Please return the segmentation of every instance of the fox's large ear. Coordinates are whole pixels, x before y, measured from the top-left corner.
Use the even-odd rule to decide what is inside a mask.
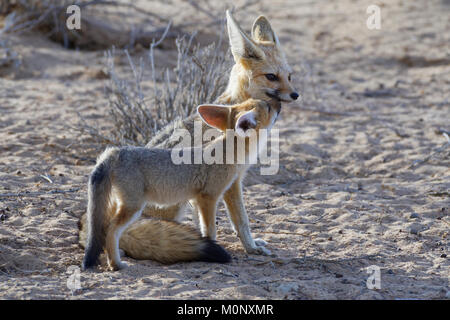
[[[258,41],[266,41],[273,42],[278,45],[279,43],[278,38],[272,28],[269,22],[266,17],[262,16],[259,16],[254,22],[252,29],[252,36],[253,40]]]
[[[200,116],[205,123],[209,125],[222,131],[225,131],[227,128],[230,109],[229,107],[222,105],[218,105],[205,104],[197,106],[197,111]]]
[[[231,49],[236,62],[238,58],[255,59],[264,59],[264,53],[251,38],[249,38],[236,22],[228,10],[226,12],[227,22],[227,26]]]
[[[240,136],[245,137],[250,135],[249,130],[250,129],[255,129],[257,123],[255,117],[255,112],[256,111],[252,110],[245,113],[241,116],[239,117],[237,123],[236,121],[235,129],[236,133]]]

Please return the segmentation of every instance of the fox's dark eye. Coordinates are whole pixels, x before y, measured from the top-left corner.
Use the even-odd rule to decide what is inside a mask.
[[[270,73],[269,74],[265,74],[265,77],[270,81],[278,81],[279,79],[277,75]]]

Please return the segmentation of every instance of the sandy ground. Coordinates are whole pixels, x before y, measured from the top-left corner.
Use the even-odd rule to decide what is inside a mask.
[[[105,127],[106,106],[103,52],[69,51],[36,33],[8,37],[11,47],[21,55],[23,64],[18,70],[0,68],[0,299],[7,299],[155,299],[402,299],[449,299],[449,242],[450,148],[441,148],[447,141],[438,129],[450,131],[450,3],[446,1],[385,1],[381,6],[382,30],[367,30],[365,11],[370,1],[293,1],[262,1],[247,11],[237,13],[236,18],[248,31],[254,18],[261,13],[267,15],[278,34],[296,74],[295,83],[303,97],[302,102],[285,106],[276,127],[280,130],[280,172],[274,176],[258,176],[257,167],[250,172],[245,189],[245,199],[254,235],[265,240],[276,257],[247,255],[232,230],[222,204],[218,216],[218,241],[234,256],[231,264],[183,263],[167,266],[151,261],[136,261],[126,258],[129,268],[119,272],[81,273],[81,290],[71,291],[67,286],[70,265],[79,266],[84,252],[77,244],[77,221],[86,209],[86,181],[100,147],[90,136],[77,132],[78,112]],[[366,285],[367,266],[381,267],[381,290],[369,290]],[[189,6],[183,10],[186,19],[195,12]],[[173,51],[156,53],[173,57]],[[325,110],[330,112],[312,112],[307,109]]]

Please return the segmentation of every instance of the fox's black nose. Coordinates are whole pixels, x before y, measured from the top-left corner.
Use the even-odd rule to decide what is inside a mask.
[[[292,92],[290,95],[290,97],[294,100],[296,100],[299,96],[300,95],[296,92]]]

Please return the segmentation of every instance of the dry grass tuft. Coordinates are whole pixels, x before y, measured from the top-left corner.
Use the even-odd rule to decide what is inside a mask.
[[[148,59],[141,59],[136,66],[126,49],[125,51],[132,73],[132,79],[121,79],[114,65],[115,50],[108,51],[106,55],[108,72],[110,79],[108,89],[110,101],[109,108],[113,128],[107,132],[93,127],[81,116],[81,128],[96,137],[100,142],[116,145],[145,145],[157,131],[174,120],[187,117],[195,111],[196,106],[203,103],[214,102],[225,89],[227,84],[230,65],[230,55],[225,53],[221,49],[222,40],[205,47],[193,44],[195,35],[188,37],[180,37],[175,40],[178,53],[176,67],[172,69],[165,69],[158,77],[154,52],[155,47],[162,41],[164,37],[151,45],[148,55]],[[144,92],[143,84],[150,84],[151,89]],[[146,73],[150,73],[146,81]]]
[[[10,47],[10,45],[7,40],[0,40],[0,75],[2,75],[2,69],[9,69],[10,67],[17,68],[22,64],[22,61],[20,55],[14,50]]]

